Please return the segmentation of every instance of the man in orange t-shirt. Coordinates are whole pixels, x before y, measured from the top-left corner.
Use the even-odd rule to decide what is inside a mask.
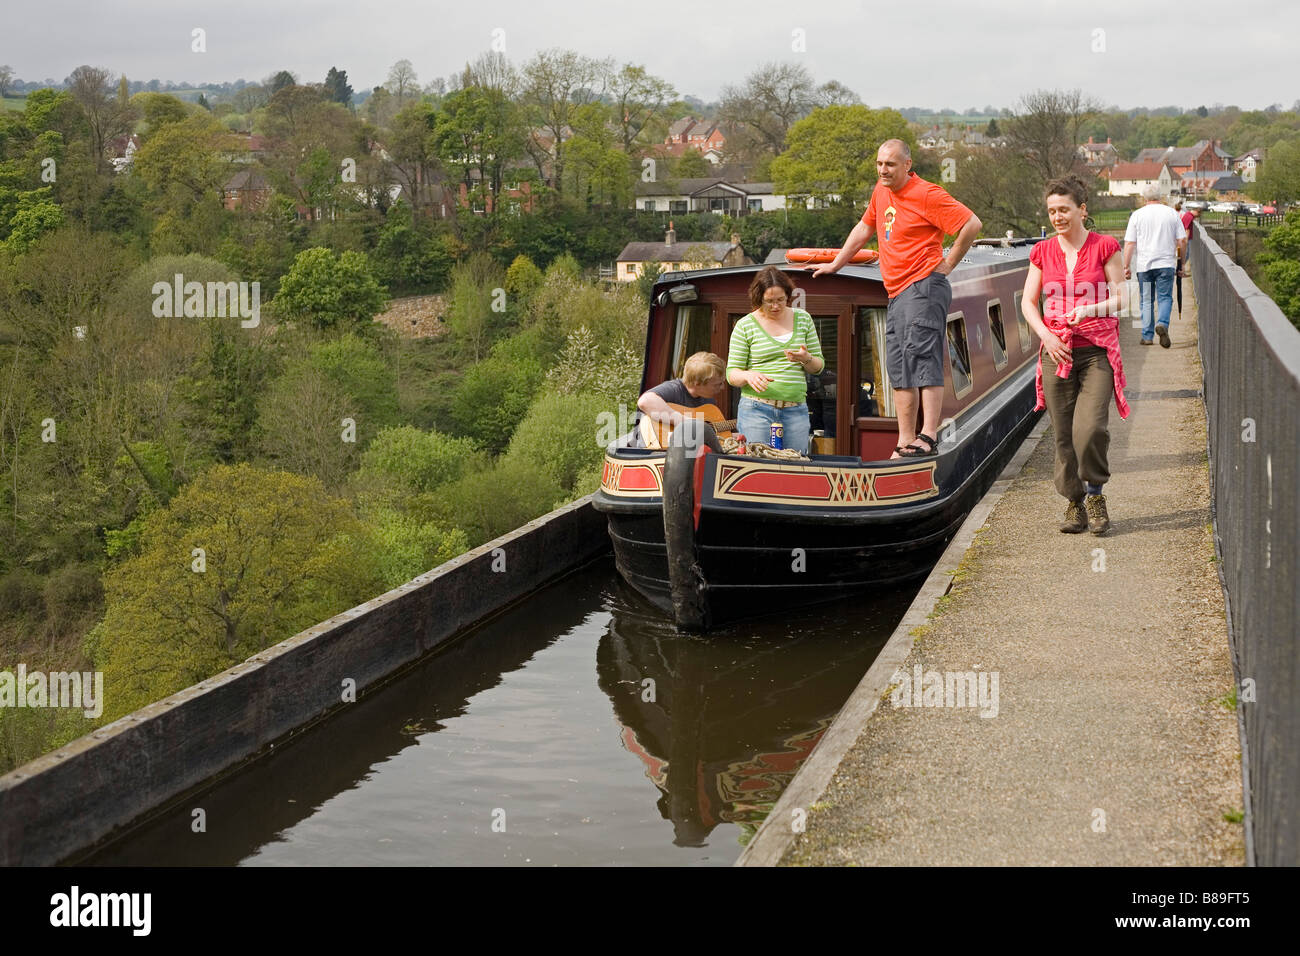
[[[866,210],[834,260],[815,269],[813,277],[836,272],[876,234],[879,238],[879,266],[889,299],[886,324],[886,366],[893,389],[900,437],[893,457],[919,457],[936,453],[944,384],[942,355],[948,309],[952,294],[947,275],[959,263],[982,227],[980,219],[943,189],[911,173],[911,151],[903,140],[893,139],[881,144],[877,156],[878,179]],[[945,234],[955,236],[954,244],[945,259],[941,243]],[[918,400],[923,417],[920,432],[916,431]]]

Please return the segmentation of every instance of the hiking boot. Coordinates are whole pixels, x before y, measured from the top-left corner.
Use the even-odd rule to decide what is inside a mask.
[[[1154,341],[1150,339],[1141,338],[1139,344],[1141,346],[1150,346],[1154,345]]]
[[[1081,533],[1088,529],[1088,521],[1082,500],[1068,502],[1064,521],[1060,527],[1061,532],[1069,534]]]
[[[1088,495],[1085,500],[1085,507],[1087,514],[1087,529],[1095,535],[1103,535],[1109,530],[1110,524],[1104,495],[1098,494],[1096,495]]]
[[[1171,345],[1170,338],[1167,331],[1167,327],[1162,325],[1156,325],[1156,333],[1159,339],[1161,347],[1168,349]]]

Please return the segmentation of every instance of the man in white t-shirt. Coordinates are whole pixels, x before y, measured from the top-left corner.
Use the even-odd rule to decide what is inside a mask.
[[[1178,212],[1161,202],[1158,186],[1151,184],[1142,190],[1144,205],[1130,216],[1126,230],[1123,257],[1126,280],[1135,274],[1139,280],[1142,322],[1141,345],[1153,345],[1153,334],[1159,336],[1161,347],[1170,348],[1168,327],[1173,301],[1172,293],[1177,265],[1185,249],[1187,234]],[[1149,294],[1154,291],[1155,309]]]

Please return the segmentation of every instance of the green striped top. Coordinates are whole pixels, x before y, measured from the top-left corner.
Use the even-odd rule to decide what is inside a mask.
[[[729,370],[753,370],[770,376],[773,380],[761,395],[746,385],[742,387],[742,396],[787,401],[802,402],[806,400],[806,382],[804,369],[784,356],[785,349],[796,350],[803,344],[812,355],[824,360],[815,326],[809,312],[794,308],[794,328],[791,338],[783,343],[771,337],[762,327],[752,312],[737,322],[730,339],[727,366]]]

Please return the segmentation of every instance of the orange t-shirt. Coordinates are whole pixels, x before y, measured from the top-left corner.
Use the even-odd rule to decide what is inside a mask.
[[[914,282],[930,274],[943,259],[942,240],[944,235],[956,235],[973,213],[939,186],[922,179],[912,172],[902,190],[896,193],[878,181],[862,218],[863,222],[875,227],[880,256],[879,262],[886,291],[892,299]]]

